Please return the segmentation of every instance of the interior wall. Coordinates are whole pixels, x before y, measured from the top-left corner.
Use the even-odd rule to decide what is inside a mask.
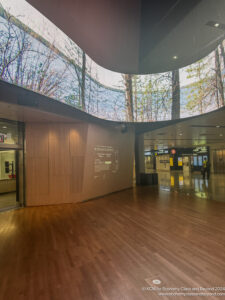
[[[117,129],[113,128],[105,128],[95,125],[83,123],[40,123],[26,123],[26,202],[27,206],[77,202],[93,198],[127,188],[132,187],[133,155],[134,136],[132,132],[122,133]],[[111,167],[110,162],[113,156],[113,170],[110,170]],[[115,164],[115,156],[119,162]],[[107,160],[101,165],[101,160]]]
[[[212,150],[211,155],[211,162],[212,160],[211,166],[213,166],[212,171],[213,173],[220,174],[225,174],[225,147],[223,148],[221,148]]]
[[[92,124],[89,125],[86,152],[84,175],[85,188],[83,190],[83,198],[86,199],[96,197],[124,189],[132,187],[133,183],[134,146],[134,134],[132,130],[129,130],[125,133],[121,133],[120,129],[107,129]],[[113,166],[107,170],[98,171],[98,164],[99,156],[104,156],[108,156],[108,161],[112,160]],[[116,163],[114,156],[116,156]]]
[[[218,168],[215,164],[217,159],[220,159],[217,156],[218,150],[219,152],[221,151],[225,151],[225,143],[220,143],[222,144],[215,144],[212,146],[210,146],[210,159],[211,173],[218,173],[217,167]],[[223,158],[222,159],[220,163],[224,165],[225,165],[225,162]],[[220,171],[219,173],[224,173]]]

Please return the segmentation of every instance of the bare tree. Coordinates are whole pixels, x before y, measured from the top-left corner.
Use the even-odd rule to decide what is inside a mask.
[[[1,33],[0,40],[1,44],[0,51],[0,77],[5,80],[14,83],[41,93],[45,95],[59,99],[66,81],[68,65],[65,61],[60,65],[64,66],[59,70],[56,66],[63,60],[55,53],[51,47],[47,47],[42,44],[35,41],[33,37],[21,28],[15,25],[15,18],[5,12],[3,21],[1,21]]]
[[[215,71],[217,87],[218,88],[219,100],[220,106],[224,106],[225,105],[224,94],[224,89],[222,77],[221,70],[221,66],[219,52],[218,48],[216,48],[215,53]]]
[[[12,70],[12,65],[15,65],[17,61],[17,66],[18,66],[23,56],[28,49],[30,45],[29,39],[25,32],[16,28],[12,21],[12,17],[8,13],[4,12],[4,21],[0,22],[1,29],[0,32],[0,78],[10,81],[14,83],[18,80],[19,74],[19,68],[17,68],[16,73],[14,79],[11,74],[10,67]]]
[[[179,119],[180,117],[180,81],[179,70],[176,70],[172,71],[172,104],[171,119]]]
[[[126,102],[127,116],[127,120],[131,122],[134,121],[133,114],[133,92],[132,79],[132,75],[130,74],[124,74],[123,76],[125,88],[125,98]]]
[[[85,89],[86,73],[86,55],[84,51],[82,51],[82,72],[81,89],[81,94],[82,110],[84,111],[86,110],[85,103]]]
[[[134,116],[136,123],[138,118],[138,117],[137,113],[138,115],[137,103],[138,99],[137,101],[138,96],[137,93],[138,95],[137,86],[137,75],[135,75],[133,76],[133,80],[134,96]]]
[[[223,42],[221,42],[219,48],[220,46],[221,56],[223,60],[223,66],[225,70],[225,50],[224,49]]]

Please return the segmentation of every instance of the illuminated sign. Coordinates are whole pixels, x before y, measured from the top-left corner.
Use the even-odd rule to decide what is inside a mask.
[[[198,153],[207,153],[208,151],[207,147],[197,147],[193,149],[193,152]]]
[[[152,152],[150,151],[145,151],[145,156],[151,156],[152,154]]]
[[[110,173],[115,173],[118,171],[119,167],[118,150],[112,147],[113,146],[107,146],[99,145],[94,147],[95,156],[94,165],[95,179],[100,178],[100,177],[105,178],[106,175]]]
[[[155,155],[155,156],[163,154],[169,154],[169,150],[167,149],[158,149],[160,150],[150,151],[145,151],[145,156],[148,156]]]
[[[167,150],[163,149],[159,149],[157,152],[159,153],[157,154],[168,154],[170,152],[166,149]]]
[[[166,164],[170,162],[169,160],[160,160],[160,163],[162,163]]]
[[[181,167],[182,167],[183,163],[182,162],[182,157],[178,157],[178,166]]]

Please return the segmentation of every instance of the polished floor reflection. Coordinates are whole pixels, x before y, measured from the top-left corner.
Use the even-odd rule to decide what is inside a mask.
[[[11,192],[13,193],[8,193],[0,194],[0,211],[3,210],[4,210],[17,207],[18,206],[19,206],[17,201],[16,200],[16,192]]]
[[[169,172],[162,172],[158,173],[159,183],[159,189],[166,191],[175,191],[181,193],[185,193],[186,195],[197,196],[195,197],[206,199],[218,201],[225,201],[225,174],[211,174],[209,179],[203,179],[202,175],[198,173],[186,173],[174,171]]]
[[[0,299],[9,300],[127,300],[188,299],[188,297],[175,297],[160,296],[157,291],[146,288],[155,288],[153,280],[160,280],[161,284],[156,287],[177,288],[181,287],[190,288],[208,288],[225,286],[225,202],[215,201],[186,193],[191,186],[196,193],[202,189],[202,179],[198,176],[191,177],[190,181],[173,174],[175,187],[171,187],[171,174],[165,174],[160,175],[160,187],[149,186],[139,187],[116,193],[109,196],[79,204],[73,204],[26,208],[0,213]],[[195,295],[192,299],[204,299]]]

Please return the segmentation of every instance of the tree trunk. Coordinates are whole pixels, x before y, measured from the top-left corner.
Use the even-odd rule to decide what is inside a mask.
[[[216,101],[217,107],[218,109],[220,107],[219,96],[218,90],[217,85],[218,87],[217,79],[217,75],[215,76],[216,78],[215,77],[216,89],[215,93],[216,97]]]
[[[221,55],[223,59],[224,70],[225,68],[225,52],[224,47],[222,42],[221,42],[220,46],[221,54]]]
[[[83,50],[82,57],[82,73],[81,90],[81,106],[83,111],[86,111],[85,102],[85,88],[86,72],[86,55],[84,51]]]
[[[215,51],[215,64],[216,70],[217,86],[219,92],[220,98],[220,105],[223,106],[225,105],[224,96],[224,90],[221,71],[221,67],[219,53],[218,47]]]
[[[171,118],[172,120],[181,118],[180,117],[180,81],[179,70],[176,70],[172,71],[172,111]]]
[[[130,74],[125,74],[124,77],[126,92],[126,105],[127,111],[128,121],[132,122],[134,121],[133,114],[133,100],[132,83],[132,75]]]
[[[153,106],[152,95],[150,95],[150,120],[152,123],[153,119]]]
[[[135,120],[137,123],[137,79],[135,75],[134,80],[134,93],[135,93],[134,97],[134,101],[135,115]]]

